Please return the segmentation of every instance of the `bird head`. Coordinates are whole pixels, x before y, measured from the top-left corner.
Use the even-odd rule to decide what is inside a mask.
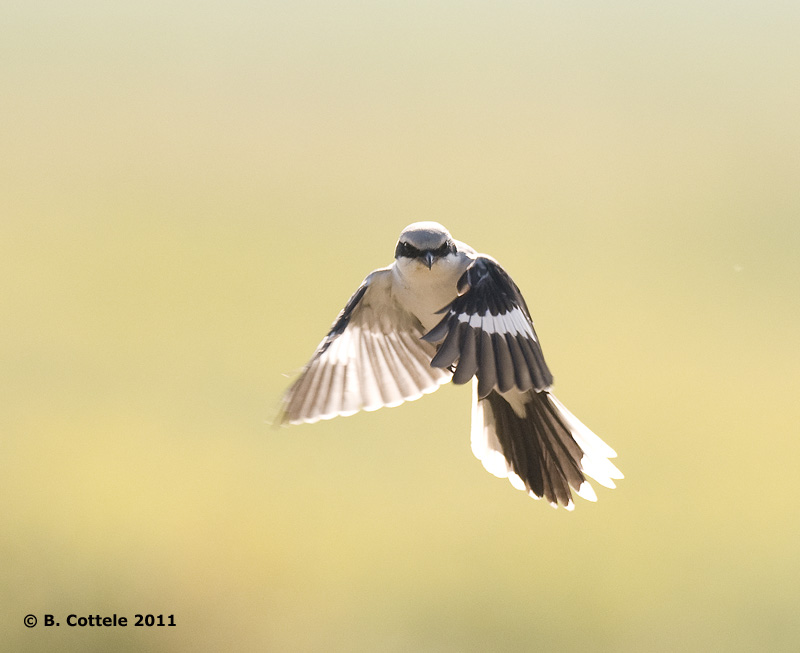
[[[406,227],[401,233],[395,251],[395,259],[405,265],[416,263],[424,266],[430,271],[437,261],[445,257],[456,254],[457,250],[455,243],[447,229],[437,222],[417,222]]]

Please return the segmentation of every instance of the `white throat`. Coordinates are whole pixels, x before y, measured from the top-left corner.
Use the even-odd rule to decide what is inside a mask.
[[[430,269],[420,260],[403,257],[396,259],[392,267],[393,292],[398,298],[404,307],[418,318],[426,331],[432,329],[444,316],[438,312],[456,298],[458,281],[472,260],[462,251],[436,259]]]

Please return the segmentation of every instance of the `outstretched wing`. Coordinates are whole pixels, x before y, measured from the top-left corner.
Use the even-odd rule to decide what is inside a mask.
[[[375,271],[369,275],[347,303],[299,377],[285,394],[282,421],[290,423],[312,422],[356,413],[360,410],[374,410],[384,406],[395,406],[434,391],[451,378],[450,372],[430,365],[436,350],[435,346],[421,339],[422,327],[417,318],[401,308],[391,296],[391,274],[388,268]]]
[[[453,383],[464,384],[477,374],[479,398],[485,398],[494,388],[502,393],[512,389],[541,391],[550,387],[553,379],[544,359],[525,301],[516,285],[496,261],[486,256],[478,256],[462,276],[458,283],[459,296],[446,308],[444,317],[423,339],[431,343],[442,342],[430,365],[437,367],[454,369]]]

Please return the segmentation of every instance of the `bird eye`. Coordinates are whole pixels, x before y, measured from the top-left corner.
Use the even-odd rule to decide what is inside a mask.
[[[400,241],[397,245],[395,253],[396,258],[400,256],[410,258],[415,258],[420,255],[420,251],[416,248],[408,243]]]
[[[455,252],[455,247],[451,240],[443,244],[432,252],[438,257],[442,257]]]

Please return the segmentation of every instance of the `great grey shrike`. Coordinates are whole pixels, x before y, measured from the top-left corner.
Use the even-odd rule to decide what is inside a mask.
[[[476,253],[471,247],[453,239],[447,229],[435,222],[417,222],[406,227],[399,236],[394,263],[369,274],[347,303],[297,379],[284,395],[282,422],[292,424],[317,421],[400,404],[432,392],[450,380],[459,385],[473,379],[471,442],[473,452],[491,474],[508,478],[513,486],[538,499],[544,497],[552,506],[573,509],[572,492],[594,502],[597,497],[586,476],[611,489],[623,476],[610,460],[617,454],[564,407],[550,391],[553,378],[546,364],[526,303],[515,283],[492,257]]]

